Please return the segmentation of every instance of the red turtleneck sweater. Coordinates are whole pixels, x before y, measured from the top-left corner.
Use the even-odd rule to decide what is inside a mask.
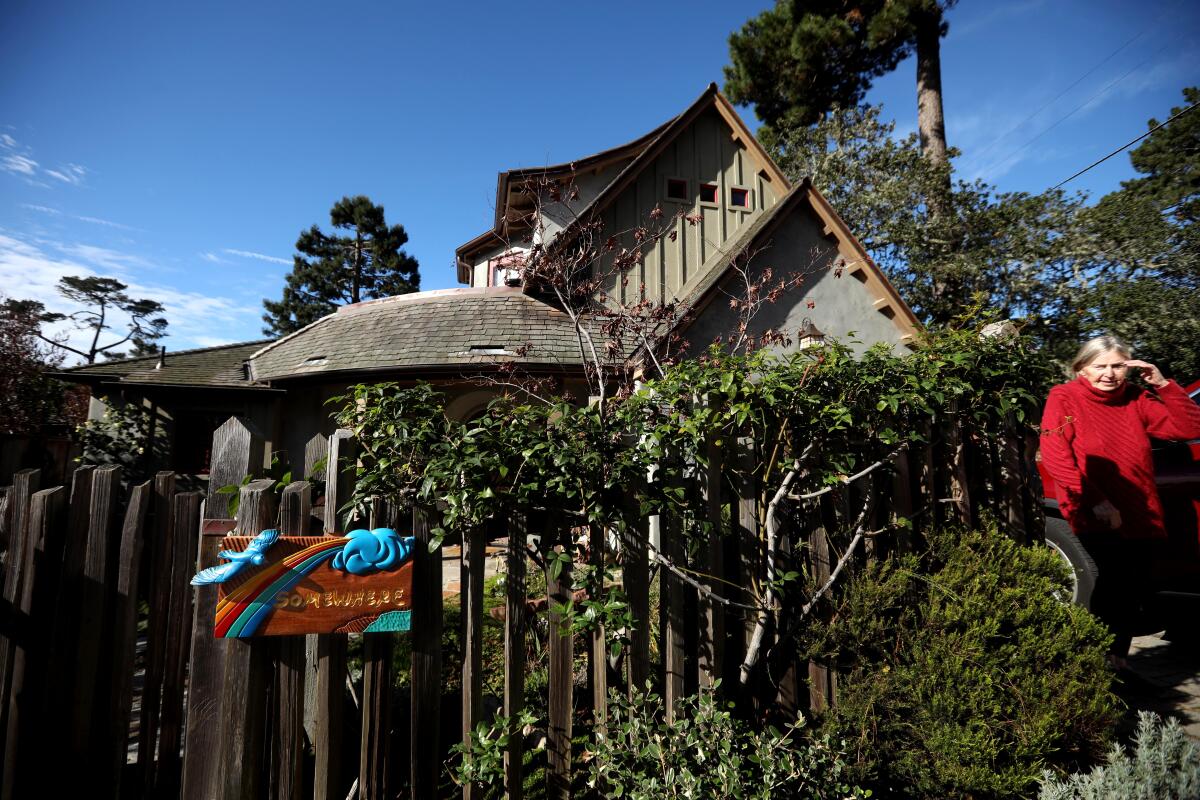
[[[1109,393],[1094,388],[1083,376],[1051,389],[1041,421],[1041,453],[1044,466],[1055,480],[1060,508],[1075,533],[1109,530],[1091,513],[1094,506],[1106,500],[1119,510],[1123,524],[1118,532],[1124,538],[1165,538],[1162,506],[1156,491],[1150,437],[1174,440],[1200,438],[1200,409],[1173,380],[1152,392],[1127,384]]]

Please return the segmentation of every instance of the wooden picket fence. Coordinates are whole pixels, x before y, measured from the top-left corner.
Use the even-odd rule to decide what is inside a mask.
[[[0,645],[0,727],[4,757],[0,799],[83,791],[97,797],[270,798],[436,798],[450,792],[475,799],[475,788],[447,789],[447,742],[465,737],[483,717],[484,530],[463,537],[461,556],[462,697],[443,697],[441,557],[427,548],[435,511],[376,503],[365,525],[410,529],[415,538],[411,633],[363,636],[361,689],[354,698],[348,680],[346,636],[215,639],[212,633],[217,587],[190,587],[195,570],[214,564],[223,535],[278,527],[287,535],[341,534],[337,512],[351,492],[354,441],[346,431],[312,438],[305,454],[304,476],[278,494],[270,478],[242,484],[236,519],[218,489],[262,472],[264,442],[244,419],[232,418],[215,433],[208,495],[176,490],[176,475],[167,472],[131,489],[123,504],[119,467],[79,468],[68,487],[40,488],[38,471],[20,471],[0,501],[0,543],[6,542]],[[721,600],[730,585],[747,586],[764,559],[754,437],[748,436],[710,450],[686,488],[713,527],[709,546],[686,552],[677,522],[662,515],[645,519],[614,543],[605,531],[590,531],[587,558],[600,565],[619,555],[622,583],[636,620],[619,674],[614,672],[601,630],[585,640],[563,632],[558,610],[575,592],[572,568],[546,574],[548,678],[544,768],[547,798],[571,797],[573,725],[582,717],[604,726],[609,683],[658,687],[669,713],[677,699],[721,680],[726,691],[757,718],[824,707],[834,699],[836,678],[824,665],[799,661],[784,647],[774,648],[746,686],[736,690],[754,615]],[[886,517],[908,516],[918,528],[951,519],[974,525],[988,508],[1011,536],[1025,542],[1041,536],[1040,495],[1030,442],[1014,422],[999,430],[976,430],[950,420],[930,429],[931,447],[895,453],[882,470],[814,498],[788,500],[790,527],[780,569],[806,566],[818,581],[828,580],[839,559],[833,543],[863,506],[873,508],[872,528],[886,527]],[[568,542],[562,516],[551,509],[532,515],[511,515],[486,533],[507,535],[502,714],[515,718],[525,702],[528,536]],[[392,657],[398,636],[409,636],[412,656],[407,720],[398,712]],[[506,754],[504,794],[521,800],[526,741],[515,735]],[[865,552],[906,545],[903,533],[868,541]],[[587,680],[576,685],[576,646],[581,647]],[[784,618],[770,640],[782,640],[796,621]],[[658,581],[659,620],[651,620],[653,581]],[[448,718],[461,700],[461,720]],[[663,567],[665,559],[689,572]]]

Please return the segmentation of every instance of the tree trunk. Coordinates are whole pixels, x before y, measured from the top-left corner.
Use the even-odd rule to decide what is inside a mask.
[[[917,81],[919,138],[923,154],[933,166],[944,167],[948,164],[945,132],[940,67],[940,42],[942,19],[940,10],[920,15],[917,19]],[[947,194],[950,188],[949,175],[947,172],[944,187]]]
[[[937,181],[931,186],[926,200],[936,237],[948,242],[940,248],[946,255],[957,250],[960,236],[952,216],[952,193],[951,172],[948,160],[943,107],[940,62],[940,40],[943,24],[941,9],[936,7],[931,11],[915,16],[916,32],[918,117],[919,136],[923,156],[938,173]],[[934,267],[932,290],[935,309],[946,309],[955,300],[964,300],[961,281],[945,274],[941,269]],[[942,315],[935,310],[934,321],[943,322]]]

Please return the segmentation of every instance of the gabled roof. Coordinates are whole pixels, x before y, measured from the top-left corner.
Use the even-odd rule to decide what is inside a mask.
[[[512,189],[531,179],[568,177],[590,169],[597,169],[635,157],[670,124],[670,119],[653,130],[630,142],[569,162],[553,165],[508,170],[498,174],[495,207],[494,226],[456,249],[459,282],[467,282],[463,259],[478,250],[503,242],[507,224],[510,219],[508,209],[510,204],[509,195]]]
[[[778,186],[781,194],[791,186],[785,175],[757,141],[731,104],[714,83],[710,83],[703,93],[680,114],[636,140],[625,145],[571,163],[499,173],[495,227],[459,247],[457,251],[458,280],[465,283],[469,280],[464,259],[478,250],[504,241],[504,224],[508,216],[506,209],[508,186],[514,181],[543,176],[549,177],[568,176],[602,164],[632,158],[591,201],[575,212],[579,220],[604,209],[626,188],[702,113],[712,107],[718,112],[733,131],[733,138],[742,142],[763,173]],[[559,234],[556,241],[564,242],[570,238],[574,226],[570,226]]]
[[[689,310],[682,327],[686,327],[717,293],[716,289],[726,275],[733,260],[741,253],[753,250],[756,245],[764,244],[787,216],[807,204],[821,221],[823,234],[836,244],[847,275],[856,277],[875,298],[874,305],[876,310],[887,315],[905,335],[915,335],[921,326],[914,313],[829,203],[808,178],[804,178],[775,204],[742,229],[718,260],[688,288],[680,303]]]
[[[518,288],[494,287],[439,290],[408,294],[346,306],[299,331],[258,350],[249,361],[252,378],[264,382],[315,375],[330,376],[379,372],[475,372],[504,362],[549,369],[581,367],[578,337],[570,317],[563,311],[523,292]]]
[[[69,368],[52,374],[65,381],[92,385],[107,384],[131,385],[180,386],[215,388],[266,389],[264,385],[246,380],[243,363],[254,353],[273,340],[264,339],[254,341],[171,352],[166,352],[161,369],[158,355],[131,358]]]

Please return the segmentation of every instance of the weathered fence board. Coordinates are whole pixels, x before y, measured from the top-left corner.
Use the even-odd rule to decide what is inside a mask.
[[[345,719],[345,691],[347,652],[346,641],[341,638],[319,637],[317,653],[316,707],[316,726],[314,779],[315,795],[319,800],[342,800],[346,795],[348,781],[345,776],[347,768],[343,758],[343,743]],[[323,532],[328,536],[339,532],[338,520],[340,507],[348,500],[353,488],[351,469],[356,451],[350,430],[339,430],[329,438],[326,453]]]
[[[111,749],[108,766],[110,785],[119,787],[128,748],[130,709],[133,691],[134,656],[136,647],[137,595],[143,543],[143,531],[152,496],[152,483],[148,481],[137,486],[132,490],[122,526],[117,565],[113,636],[107,645],[110,649],[114,685],[106,715],[109,720],[107,738]]]
[[[221,735],[222,748],[223,796],[228,800],[264,796],[266,784],[262,763],[268,751],[266,746],[268,689],[271,684],[271,668],[274,658],[274,640],[264,639],[233,640],[226,649],[222,698],[222,714]],[[253,480],[241,489],[237,533],[243,536],[254,536],[275,524],[276,508],[272,479]]]
[[[193,634],[193,593],[189,584],[197,559],[198,534],[201,528],[202,493],[197,492],[175,494],[171,503],[171,519],[169,524],[173,549],[165,568],[169,569],[168,584],[171,588],[165,637],[162,647],[163,670],[162,691],[162,712],[160,716],[158,762],[155,772],[155,794],[159,797],[178,797],[181,777],[181,745],[184,719],[185,679]],[[203,629],[209,632],[210,618]],[[197,681],[193,678],[190,686],[195,687]]]
[[[435,797],[443,756],[440,750],[441,644],[443,604],[442,600],[440,559],[437,553],[430,553],[429,546],[432,537],[429,512],[422,507],[413,507],[413,534],[416,540],[414,559],[412,625],[411,638],[410,784],[413,797]]]
[[[725,573],[722,481],[723,449],[718,445],[714,436],[710,436],[705,443],[705,459],[701,484],[703,517],[710,527],[707,539],[707,577],[703,582],[709,591],[723,595],[728,592],[721,580]],[[708,689],[724,674],[725,614],[723,606],[708,596],[700,598],[699,607],[702,618],[698,646],[699,683],[701,688]]]
[[[111,595],[112,561],[110,554],[116,540],[114,522],[118,501],[121,467],[106,466],[95,469],[89,512],[90,521],[83,570],[82,601],[78,611],[80,623],[76,641],[76,657],[79,664],[97,664],[100,668],[89,674],[77,675],[74,683],[70,751],[82,765],[95,770],[108,750],[98,753],[92,746],[96,734],[107,735],[98,709],[108,710],[107,696],[111,689],[111,669],[100,657],[102,643],[109,641],[111,634]]]
[[[511,720],[516,720],[524,705],[525,671],[526,556],[525,551],[527,540],[527,519],[524,514],[514,513],[509,518],[505,584],[506,588],[506,602],[505,609],[503,714]],[[508,800],[520,800],[523,796],[523,780],[522,759],[524,751],[521,732],[513,733],[504,755],[505,789]]]
[[[2,587],[0,594],[5,609],[12,609],[13,617],[18,619],[20,612],[16,610],[21,595],[24,574],[28,572],[27,553],[32,554],[27,535],[29,508],[33,494],[37,491],[40,480],[40,470],[21,470],[14,475],[14,486],[10,489],[6,515],[8,522],[9,538]],[[4,737],[8,727],[8,700],[13,680],[13,663],[16,656],[17,638],[10,634],[0,635],[0,738]],[[6,753],[8,744],[0,743]]]
[[[557,569],[548,561],[546,575],[548,608],[548,698],[546,795],[549,800],[565,800],[570,797],[572,716],[573,704],[573,637],[569,629],[564,630],[565,618],[562,609],[572,600],[573,580],[572,560],[558,562],[562,568]],[[573,545],[569,533],[562,529],[563,523],[558,514],[547,514],[543,537],[544,542],[566,541],[555,547],[555,552],[573,555]]]
[[[482,640],[485,537],[482,529],[464,532],[460,561],[461,612],[463,623],[462,649],[463,653],[462,676],[462,736],[465,744],[470,744],[470,734],[482,717]],[[473,784],[467,782],[463,787],[463,800],[476,800],[480,795]]]
[[[228,640],[213,638],[213,627],[218,587],[210,585],[195,589],[191,645],[185,753],[182,782],[182,797],[186,800],[211,800],[221,795],[220,761],[212,755],[218,753],[221,733],[221,699]],[[228,514],[228,499],[217,491],[223,486],[240,485],[245,476],[256,474],[262,467],[264,446],[263,439],[248,420],[232,417],[214,433],[210,475],[202,528],[197,547],[197,570],[215,565],[223,536],[234,528]]]
[[[153,502],[153,529],[146,538],[151,573],[147,594],[148,611],[147,628],[147,643],[165,642],[170,618],[170,601],[175,588],[171,584],[171,559],[176,543],[173,533],[171,506],[176,484],[174,472],[158,472],[155,478]],[[144,796],[151,796],[156,774],[156,751],[164,667],[164,655],[161,647],[147,646],[146,651],[140,714],[137,762],[133,780],[142,785]]]
[[[0,694],[0,701],[7,704],[0,796],[6,800],[28,794],[33,788],[32,780],[17,784],[17,766],[24,758],[28,764],[38,757],[39,728],[44,729],[42,701],[46,688],[44,681],[49,640],[37,620],[53,618],[53,596],[46,593],[60,557],[61,543],[55,535],[65,516],[66,489],[57,487],[34,493],[23,516],[22,527],[12,531],[9,554],[22,553],[22,562],[10,564],[9,575],[16,575],[15,587],[19,588],[15,603],[10,607],[11,623],[8,627],[10,686],[7,694]],[[26,540],[23,546],[13,547],[20,536]],[[24,483],[23,489],[33,484],[29,481]]]
[[[303,788],[305,688],[305,640],[298,637],[286,637],[276,643],[277,657],[274,673],[273,701],[274,709],[274,734],[271,738],[272,754],[272,775],[269,796],[274,800],[300,800]],[[311,527],[312,487],[308,481],[296,481],[285,487],[280,499],[280,530],[283,535],[298,536],[308,535]]]

